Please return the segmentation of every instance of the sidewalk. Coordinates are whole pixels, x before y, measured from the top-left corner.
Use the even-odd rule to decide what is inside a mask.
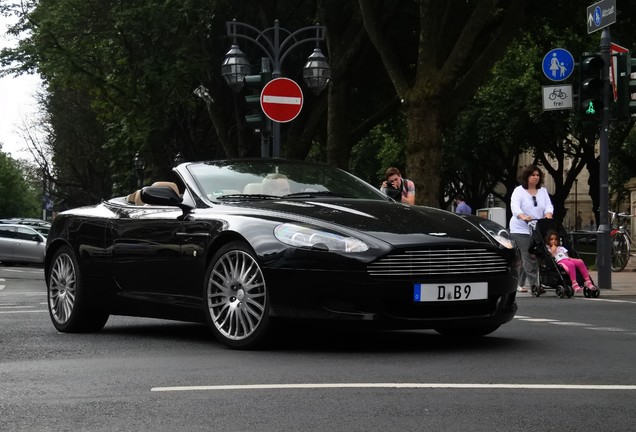
[[[602,289],[601,293],[601,297],[612,296],[631,295],[636,296],[636,271],[631,270],[629,267],[620,272],[611,272],[611,289]],[[590,275],[593,281],[595,281],[598,285],[598,276],[597,271],[590,271]]]
[[[601,288],[601,297],[628,296],[636,296],[636,269],[630,268],[629,265],[626,269],[620,272],[611,272],[611,289],[607,289]],[[598,275],[597,271],[589,271],[590,275],[593,281],[598,284]],[[533,294],[529,293],[517,293],[517,297],[531,297]],[[581,294],[575,294],[575,296],[583,296],[582,292]],[[554,296],[554,291],[550,291],[551,292]]]

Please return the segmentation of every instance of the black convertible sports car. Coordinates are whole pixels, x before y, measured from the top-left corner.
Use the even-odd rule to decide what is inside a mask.
[[[456,336],[478,336],[490,333],[515,316],[518,254],[505,229],[491,221],[473,216],[464,217],[438,209],[396,203],[378,190],[347,172],[326,165],[276,159],[243,160],[183,163],[174,170],[176,178],[151,185],[129,195],[61,213],[53,222],[47,242],[45,269],[50,316],[55,327],[62,332],[100,331],[111,314],[163,318],[208,323],[216,337],[231,348],[251,348],[262,344],[274,319],[285,318],[367,321],[389,328],[422,328]]]

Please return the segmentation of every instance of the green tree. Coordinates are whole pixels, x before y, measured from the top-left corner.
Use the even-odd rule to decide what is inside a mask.
[[[506,47],[519,30],[527,1],[499,1],[493,0],[474,2],[454,0],[443,2],[432,0],[405,2],[359,0],[365,27],[370,38],[377,50],[398,96],[402,100],[407,119],[408,132],[406,169],[418,187],[417,203],[435,205],[439,202],[442,147],[442,132],[456,117],[462,108],[472,97],[494,63],[504,52]]]
[[[0,218],[23,217],[39,217],[41,206],[41,191],[39,192],[34,188],[34,184],[28,180],[26,163],[15,160],[2,151],[2,147],[0,143]]]
[[[469,204],[483,205],[489,192],[497,195],[496,184],[504,184],[504,191],[497,196],[501,201],[508,202],[510,194],[517,183],[518,154],[529,151],[534,158],[555,181],[554,201],[557,218],[565,218],[564,203],[579,173],[586,168],[590,174],[589,194],[598,209],[599,188],[598,181],[599,161],[595,148],[598,130],[584,128],[580,121],[580,112],[577,108],[563,111],[542,111],[541,86],[551,84],[543,75],[540,67],[544,54],[554,47],[567,47],[577,59],[580,52],[598,49],[598,35],[587,35],[584,31],[584,22],[568,20],[569,11],[586,7],[579,2],[561,1],[554,5],[551,16],[532,16],[526,27],[539,30],[521,33],[508,49],[505,55],[494,67],[472,101],[460,115],[454,125],[446,129],[444,147],[444,172],[442,184],[446,187],[442,195],[449,199],[457,192],[463,191]],[[612,124],[610,148],[611,165],[614,181],[623,184],[630,175],[629,140],[625,140],[626,132],[632,128],[632,122],[628,124]],[[577,87],[576,74],[566,82]],[[631,34],[621,27],[623,35]],[[617,183],[611,190],[619,191]],[[440,204],[444,207],[448,205],[447,201]],[[618,173],[623,173],[620,181]]]

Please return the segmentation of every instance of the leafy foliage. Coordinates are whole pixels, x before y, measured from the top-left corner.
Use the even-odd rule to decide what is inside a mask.
[[[28,180],[24,175],[30,171],[25,163],[17,161],[1,151],[0,152],[0,218],[25,217],[39,217],[40,201],[40,195],[35,188],[36,185]],[[2,147],[0,144],[0,151]]]
[[[575,53],[598,48],[598,35],[585,35],[583,12],[588,3],[581,0],[531,1],[345,0],[284,1],[168,0],[2,0],[0,12],[17,14],[21,20],[11,31],[22,38],[17,49],[4,50],[0,56],[3,73],[41,73],[49,93],[42,101],[50,128],[47,141],[52,153],[43,158],[60,205],[75,206],[131,191],[137,182],[131,159],[139,151],[146,161],[145,179],[159,179],[168,173],[177,152],[189,159],[260,155],[260,139],[245,128],[243,95],[232,93],[220,76],[220,65],[229,45],[225,22],[235,18],[265,30],[277,19],[293,30],[319,21],[328,27],[325,53],[333,70],[330,87],[318,97],[307,92],[301,116],[283,128],[283,156],[300,159],[313,158],[346,168],[375,184],[388,165],[398,166],[418,186],[418,202],[446,207],[456,191],[463,191],[473,209],[500,183],[505,187],[498,197],[502,201],[515,184],[519,153],[529,151],[558,180],[555,202],[563,202],[577,173],[586,166],[594,180],[598,178],[598,159],[594,152],[594,137],[582,130],[577,112],[542,112],[540,86],[546,83],[539,66],[544,53],[558,45]],[[635,173],[630,159],[636,140],[627,137],[632,125],[621,125],[612,131],[611,154],[615,188]],[[634,49],[636,5],[622,3],[617,24],[611,29],[621,44]],[[298,49],[286,59],[284,74],[300,82],[306,50]],[[257,69],[261,54],[255,44],[241,43],[241,47]],[[203,101],[192,93],[203,84],[211,97]],[[569,174],[564,173],[565,161],[572,161]],[[519,25],[525,11],[526,26]]]

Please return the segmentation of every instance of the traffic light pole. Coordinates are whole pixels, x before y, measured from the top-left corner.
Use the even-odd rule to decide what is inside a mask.
[[[610,100],[609,67],[611,59],[610,52],[611,38],[609,28],[605,28],[602,32],[600,44],[600,50],[604,63],[602,75],[602,80],[604,84],[603,91],[603,109],[599,135],[600,143],[599,191],[599,222],[597,234],[597,257],[598,279],[597,283],[600,289],[611,289],[611,246],[609,216],[609,125],[610,115],[609,110]]]

